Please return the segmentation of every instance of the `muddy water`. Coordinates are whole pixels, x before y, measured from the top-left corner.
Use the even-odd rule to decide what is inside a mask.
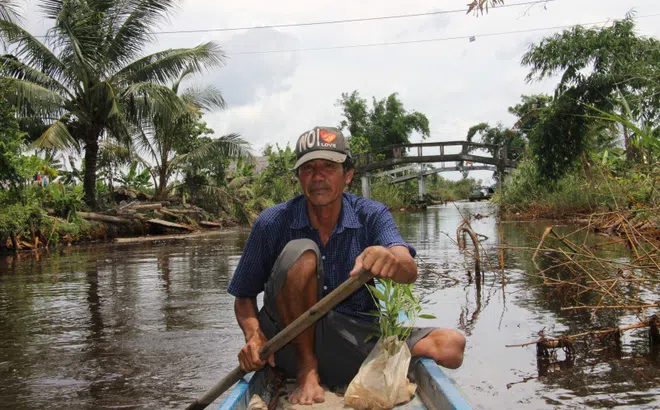
[[[144,245],[94,245],[64,248],[35,258],[31,256],[0,258],[0,409],[179,409],[203,392],[236,365],[235,355],[241,347],[242,335],[233,318],[232,299],[225,290],[249,232],[237,230],[185,243]],[[492,263],[480,284],[467,273],[473,269],[472,262],[453,242],[461,211],[488,215],[491,211],[486,203],[437,206],[420,213],[394,214],[402,233],[419,251],[420,276],[418,291],[424,296],[424,308],[438,319],[419,321],[424,325],[457,328],[468,337],[465,365],[448,373],[457,381],[476,409],[507,409],[660,408],[660,361],[658,349],[651,348],[644,330],[624,334],[620,348],[603,345],[582,349],[573,361],[561,355],[550,361],[537,361],[535,346],[508,348],[504,346],[534,340],[542,328],[550,335],[638,321],[636,317],[612,310],[591,318],[589,311],[561,312],[562,296],[543,289],[533,277],[524,274],[532,269],[528,254],[518,251],[505,252],[507,283],[503,292],[495,248],[501,240],[517,246],[536,246],[529,234],[541,235],[544,223],[498,223],[493,216],[473,221],[474,230],[488,237],[483,243]],[[625,249],[610,249],[608,256],[626,257]]]

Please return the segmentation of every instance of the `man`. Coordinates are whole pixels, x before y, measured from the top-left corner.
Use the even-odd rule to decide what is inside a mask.
[[[228,289],[229,293],[235,296],[235,311],[238,322],[245,335],[246,344],[238,356],[243,371],[255,371],[268,364],[282,368],[287,376],[296,378],[297,388],[289,397],[290,403],[311,404],[324,401],[324,392],[320,384],[335,387],[348,385],[376,342],[364,342],[374,329],[373,321],[365,313],[376,308],[366,288],[362,288],[338,305],[314,325],[305,330],[287,346],[265,362],[259,359],[259,351],[271,338],[340,284],[363,268],[369,270],[375,277],[389,278],[402,283],[412,283],[417,279],[416,250],[402,239],[387,208],[380,203],[343,192],[354,176],[351,156],[341,131],[331,127],[316,127],[300,136],[296,145],[297,161],[294,168],[304,194],[266,210],[256,219]],[[445,367],[456,368],[462,364],[465,339],[460,333],[447,329],[415,328],[407,342],[413,356],[429,357]],[[264,307],[258,312],[256,296],[264,291]]]

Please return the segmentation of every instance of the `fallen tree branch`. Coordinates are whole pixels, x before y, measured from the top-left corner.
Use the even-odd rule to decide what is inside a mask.
[[[79,211],[77,215],[85,219],[105,222],[117,224],[123,224],[130,225],[131,221],[127,219],[106,215],[94,213],[83,212]]]
[[[187,225],[179,224],[166,221],[159,219],[150,219],[146,221],[149,223],[167,227],[170,228],[180,229],[184,229],[190,231],[195,231],[196,229],[191,226]]]
[[[161,235],[147,236],[143,237],[125,238],[115,238],[114,243],[120,244],[141,243],[158,242],[171,241],[191,239],[217,234],[218,231],[207,231],[203,232],[199,232],[188,234]]]
[[[561,307],[561,311],[575,310],[588,309],[644,309],[649,308],[660,307],[660,304],[646,304],[648,305],[627,306],[623,305],[617,306],[604,305],[594,306],[583,306]]]
[[[621,327],[602,330],[594,330],[572,335],[555,338],[550,338],[543,336],[536,340],[529,342],[519,344],[505,345],[507,347],[523,347],[535,344],[545,348],[553,348],[564,347],[567,340],[572,342],[572,340],[592,335],[599,336],[603,336],[608,334],[621,333],[626,331],[640,328],[651,327],[652,340],[653,338],[653,330],[654,328],[657,335],[657,329],[660,324],[660,318],[657,314],[646,320],[632,325]]]

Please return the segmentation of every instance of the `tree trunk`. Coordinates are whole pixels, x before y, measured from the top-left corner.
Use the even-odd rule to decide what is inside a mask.
[[[155,195],[154,200],[161,201],[167,199],[167,173],[168,171],[166,162],[163,162],[163,165],[159,169],[159,179],[158,190]]]
[[[629,162],[639,162],[641,156],[638,148],[636,148],[632,142],[629,134],[629,130],[627,127],[623,126],[624,141],[626,154],[626,160]]]
[[[85,171],[83,184],[84,192],[84,199],[86,204],[94,210],[97,208],[96,197],[96,175],[99,146],[98,141],[98,133],[92,133],[87,138],[85,149]]]

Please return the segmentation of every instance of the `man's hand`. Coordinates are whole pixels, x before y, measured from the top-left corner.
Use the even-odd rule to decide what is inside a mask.
[[[407,247],[403,246],[395,246],[391,248],[387,248],[382,246],[372,246],[365,249],[356,259],[355,264],[349,276],[355,276],[363,269],[369,270],[374,277],[389,278],[402,283],[410,283],[416,280],[417,274],[417,267],[413,258],[411,257]]]
[[[350,276],[354,276],[358,274],[361,269],[369,270],[374,277],[388,278],[392,278],[399,269],[399,262],[397,257],[387,248],[380,246],[373,246],[365,249],[356,259],[354,267],[350,273]]]
[[[260,330],[256,330],[248,340],[246,344],[240,352],[238,356],[241,369],[246,372],[250,372],[259,370],[265,366],[266,361],[260,360],[260,351],[266,344],[268,340]],[[274,354],[268,358],[267,362],[271,367],[275,367]]]

